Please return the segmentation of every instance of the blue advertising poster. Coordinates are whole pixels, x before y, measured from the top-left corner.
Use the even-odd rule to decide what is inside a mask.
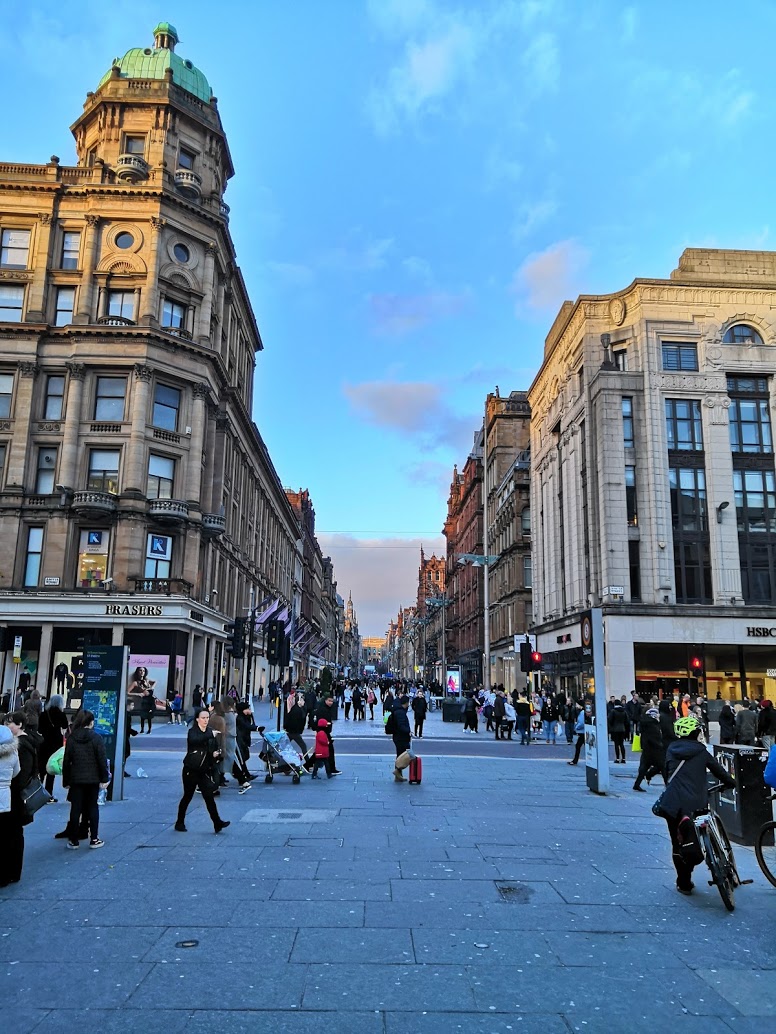
[[[123,773],[123,742],[124,716],[122,707],[128,649],[120,646],[87,647],[84,652],[84,666],[82,707],[95,715],[94,729],[104,738],[106,753],[112,774]],[[118,785],[113,778],[108,790],[108,798],[119,797],[122,783],[119,775]],[[119,744],[122,749],[117,751]]]

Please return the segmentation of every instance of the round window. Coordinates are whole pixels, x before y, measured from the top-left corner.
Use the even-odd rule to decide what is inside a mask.
[[[183,243],[176,243],[174,246],[173,251],[175,258],[182,263],[187,263],[190,258],[190,253],[188,248]]]
[[[130,232],[122,231],[116,235],[115,244],[119,249],[128,249],[134,245],[134,238]]]

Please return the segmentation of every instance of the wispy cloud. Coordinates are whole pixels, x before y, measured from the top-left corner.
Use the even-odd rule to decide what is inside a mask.
[[[408,481],[414,485],[421,485],[431,488],[436,494],[440,501],[446,500],[449,493],[452,476],[451,465],[435,460],[424,460],[412,464],[405,468]]]
[[[413,440],[422,451],[430,451],[443,446],[457,451],[463,448],[470,438],[474,424],[474,417],[457,413],[449,403],[442,385],[433,382],[373,381],[343,385],[343,392],[357,415],[368,423],[394,432]]]
[[[558,211],[558,202],[553,198],[545,198],[522,205],[519,210],[514,224],[513,235],[516,241],[520,241],[531,234],[536,228],[541,226],[551,219]]]
[[[316,263],[325,268],[348,272],[358,272],[371,271],[383,268],[387,263],[389,255],[394,245],[394,239],[389,237],[381,238],[365,237],[361,231],[354,231],[346,241],[322,253]]]
[[[557,39],[553,33],[539,31],[524,50],[522,56],[522,63],[527,75],[530,88],[533,93],[538,94],[555,91],[558,87],[560,76],[560,60]]]
[[[543,251],[529,255],[515,273],[510,290],[517,298],[518,313],[522,313],[525,306],[536,311],[557,308],[563,300],[576,295],[579,291],[580,274],[589,261],[589,252],[576,241],[569,239],[551,245]]]
[[[368,299],[373,331],[378,334],[394,336],[403,335],[442,318],[448,318],[462,312],[470,298],[470,292],[451,293],[440,291],[433,291],[427,293],[411,295],[388,293],[370,295]]]
[[[431,265],[427,260],[417,256],[410,256],[402,260],[402,266],[407,274],[414,279],[426,282],[433,281],[433,271]]]
[[[267,261],[266,266],[269,273],[274,275],[280,282],[288,286],[297,287],[306,286],[313,282],[315,275],[314,271],[310,266],[300,263],[277,261]]]

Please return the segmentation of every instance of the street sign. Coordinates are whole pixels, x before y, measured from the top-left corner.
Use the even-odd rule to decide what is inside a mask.
[[[624,586],[620,585],[612,585],[606,586],[601,590],[601,596],[612,595],[624,595]]]
[[[514,644],[513,649],[516,654],[520,654],[520,643],[528,642],[530,645],[531,653],[537,650],[536,636],[533,634],[523,633],[525,634],[515,634],[513,637]]]
[[[15,664],[19,664],[21,659],[22,645],[22,636],[15,636],[14,638],[13,661]]]

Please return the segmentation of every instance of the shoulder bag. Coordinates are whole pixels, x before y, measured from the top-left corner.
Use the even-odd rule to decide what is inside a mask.
[[[43,785],[38,777],[33,776],[28,783],[21,791],[21,796],[25,811],[26,816],[31,820],[39,809],[47,804],[52,800],[52,796],[46,791]]]
[[[209,752],[204,748],[198,748],[193,750],[189,750],[186,754],[183,760],[183,767],[193,772],[200,773],[205,769],[209,756]]]
[[[668,818],[672,817],[671,815],[663,810],[662,802],[666,791],[664,790],[655,801],[652,806],[652,811],[657,817]],[[666,784],[666,788],[677,774],[685,763],[685,760],[682,760],[674,771]]]

